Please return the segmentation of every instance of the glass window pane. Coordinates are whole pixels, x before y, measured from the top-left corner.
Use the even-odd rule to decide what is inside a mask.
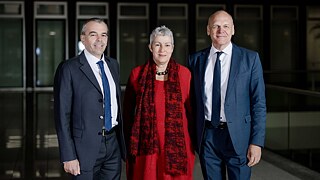
[[[308,72],[308,83],[310,84],[311,90],[320,91],[320,72],[319,74],[320,66],[320,14],[320,6],[312,6],[308,7],[307,8],[307,28],[306,33],[307,43],[306,47],[307,57],[307,70],[315,70],[311,72]]]
[[[36,39],[37,44],[36,49],[36,85],[41,87],[46,86],[53,86],[53,78],[56,68],[60,62],[66,59],[65,54],[65,25],[64,27],[65,21],[63,20],[37,20],[36,23],[37,30]]]
[[[263,40],[262,14],[263,14],[262,10],[262,6],[250,6],[240,5],[235,7],[235,19],[234,17],[235,29],[234,42],[242,46],[256,51],[259,52],[261,60],[263,60],[263,45],[262,38]]]
[[[282,71],[286,70],[287,71],[300,69],[299,65],[299,61],[297,58],[299,57],[298,50],[298,33],[297,29],[298,23],[296,17],[293,13],[297,9],[293,7],[272,7],[271,10],[271,29],[270,27],[271,33],[270,48],[271,52],[270,63],[270,70],[275,71]],[[280,83],[284,85],[290,86],[293,82],[297,82],[303,77],[296,74],[291,74],[288,76],[275,77],[274,79],[269,78],[269,83],[276,83],[274,84]]]
[[[262,33],[263,35],[262,28],[262,22],[259,20],[238,20],[234,23],[236,24],[235,29],[236,32],[234,36],[234,42],[238,44],[249,49],[255,50],[256,51],[260,53],[261,58],[263,57],[262,52],[263,52],[262,41]],[[250,24],[250,26],[247,25]]]
[[[185,17],[187,15],[186,12],[186,8],[183,6],[160,6],[160,16],[163,17],[170,17],[174,16]]]
[[[262,7],[258,6],[237,6],[235,7],[236,11],[236,19],[261,19],[262,17]]]
[[[222,5],[214,5],[216,6],[208,5],[204,5],[202,4],[197,6],[197,18],[204,19],[206,19],[207,20],[211,14],[218,10],[224,9],[226,8]]]
[[[24,134],[23,130],[24,122],[24,106],[23,108],[24,100],[24,93],[8,93],[0,92],[0,112],[1,116],[0,127],[0,170],[0,177],[6,179],[10,179],[19,178],[24,179],[24,158]]]
[[[319,70],[320,68],[320,18],[317,20],[308,20],[307,25],[307,69],[310,70]]]
[[[293,7],[273,7],[272,9],[272,13],[273,19],[287,19],[285,20],[292,19],[297,19],[297,8]]]
[[[106,7],[104,4],[103,6],[99,5],[81,5],[79,11],[80,11],[79,14],[82,15],[92,15],[97,16],[99,15],[104,16],[108,13],[106,11]]]
[[[296,17],[296,15],[292,13],[295,12],[296,8],[288,7],[275,7],[277,8],[272,8],[272,12],[271,27],[272,25],[271,32],[271,70],[291,70],[295,69],[295,62],[297,62],[298,52],[297,45],[297,39],[298,35],[297,30],[297,20],[292,17]]]
[[[77,54],[80,54],[85,48],[83,44],[80,39],[82,28],[83,24],[87,21],[85,20],[78,20],[78,32],[79,32],[76,38],[77,40],[78,38],[77,49]]]
[[[7,2],[3,4],[0,4],[0,15],[20,15],[22,11],[22,5],[18,3],[13,3]]]
[[[118,6],[119,13],[118,20],[119,29],[118,27],[118,40],[117,57],[120,64],[120,73],[121,71],[120,79],[120,83],[124,85],[126,84],[131,71],[136,66],[144,64],[149,57],[150,53],[148,46],[149,42],[149,32],[148,9],[148,5],[144,3],[136,4],[124,3],[120,3]]]
[[[146,10],[147,10],[146,6],[143,5],[139,6],[141,5],[136,6],[132,5],[122,5],[124,6],[120,6],[120,10],[121,16],[145,16],[147,14]]]
[[[120,38],[118,51],[119,53],[118,59],[120,60],[121,84],[126,84],[132,68],[136,66],[144,64],[149,57],[150,52],[148,48],[149,40],[149,36],[147,32],[148,28],[148,20],[139,20],[131,19],[129,20],[121,20],[119,23],[119,34]]]
[[[36,139],[35,162],[35,167],[36,177],[40,178],[55,178],[59,179],[62,177],[68,177],[61,167],[60,163],[58,143],[55,127],[53,107],[53,93],[40,93],[36,95],[36,108],[35,106],[36,112]]]
[[[271,69],[274,70],[292,70],[295,68],[294,64],[296,61],[297,54],[294,52],[297,52],[297,26],[297,22],[283,21],[273,21],[272,23],[271,34]],[[285,47],[287,48],[282,48]]]
[[[60,5],[58,4],[38,4],[36,7],[37,16],[38,15],[64,15],[66,13],[64,7],[65,9],[65,6],[61,4]]]
[[[320,6],[310,6],[308,7],[307,8],[307,17],[310,18],[315,18],[320,19]]]
[[[23,31],[22,33],[23,28],[23,24],[22,19],[14,19],[12,18],[8,19],[4,19],[0,18],[0,22],[1,26],[0,31],[0,73],[1,71],[0,78],[0,87],[22,87],[23,85]]]

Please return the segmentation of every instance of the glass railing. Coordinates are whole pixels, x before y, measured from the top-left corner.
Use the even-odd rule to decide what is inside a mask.
[[[318,70],[292,70],[288,71],[284,70],[274,71],[275,70],[271,71],[264,71],[265,82],[268,84],[276,85],[294,88],[313,91],[317,91],[320,92],[320,71]]]
[[[277,153],[314,170],[320,172],[320,92],[291,88],[274,85],[266,85],[267,109],[266,138],[266,142],[265,147],[270,150]]]

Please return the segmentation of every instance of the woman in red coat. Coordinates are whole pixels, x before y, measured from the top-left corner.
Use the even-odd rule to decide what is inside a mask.
[[[193,171],[195,156],[190,136],[189,129],[192,118],[190,104],[190,89],[191,73],[187,68],[177,63],[171,57],[174,47],[173,35],[170,29],[164,26],[155,28],[150,36],[150,41],[149,48],[152,54],[152,59],[148,60],[145,64],[137,67],[132,70],[128,81],[124,98],[124,107],[123,111],[124,115],[125,136],[128,153],[128,158],[126,162],[127,175],[127,179],[132,180],[188,180],[193,178]]]

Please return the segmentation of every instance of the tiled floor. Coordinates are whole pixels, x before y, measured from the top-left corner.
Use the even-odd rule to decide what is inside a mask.
[[[320,180],[320,173],[315,172],[300,165],[284,158],[264,149],[263,154],[263,158],[258,165],[253,167],[252,172],[251,180]],[[203,180],[203,179],[198,158],[197,158],[195,163],[194,174],[194,180]],[[124,171],[124,164],[123,169],[123,174],[121,180],[125,180],[126,178]]]

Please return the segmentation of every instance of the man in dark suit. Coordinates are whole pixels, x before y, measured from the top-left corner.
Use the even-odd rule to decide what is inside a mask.
[[[58,67],[55,75],[54,92],[54,105],[56,128],[59,144],[60,158],[66,172],[72,174],[74,179],[84,180],[95,179],[103,180],[120,179],[121,171],[121,157],[125,159],[125,148],[123,134],[123,129],[121,113],[119,75],[119,66],[116,60],[105,56],[104,53],[108,40],[108,28],[106,24],[102,19],[96,18],[91,18],[83,26],[81,34],[81,40],[86,49],[80,55],[63,62]],[[106,79],[109,86],[105,86]],[[107,78],[103,80],[103,76]]]
[[[196,149],[199,155],[202,170],[204,179],[226,179],[226,171],[227,169],[228,179],[235,180],[246,180],[250,179],[251,173],[251,167],[258,163],[261,157],[261,149],[264,145],[266,113],[265,88],[263,77],[263,71],[258,53],[250,50],[239,47],[230,41],[235,31],[232,17],[226,12],[221,10],[216,12],[209,17],[207,28],[207,35],[212,39],[212,46],[197,52],[189,56],[188,65],[192,73],[195,96],[194,97],[196,109]]]

